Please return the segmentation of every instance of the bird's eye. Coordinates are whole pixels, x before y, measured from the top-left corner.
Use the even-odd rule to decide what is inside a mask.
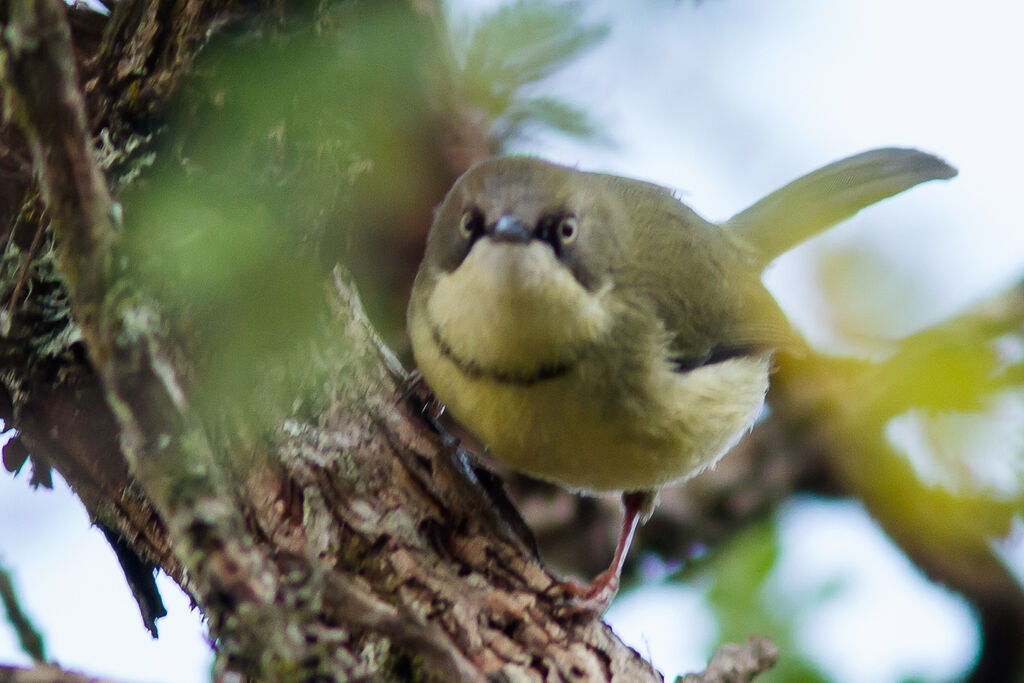
[[[474,208],[463,213],[460,220],[459,227],[459,231],[463,238],[469,240],[482,233],[483,229],[483,218],[479,211]]]
[[[568,245],[575,241],[579,232],[578,219],[572,215],[567,215],[560,220],[557,227],[557,236],[562,245]]]

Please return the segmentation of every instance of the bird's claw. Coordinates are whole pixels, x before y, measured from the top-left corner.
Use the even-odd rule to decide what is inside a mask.
[[[556,613],[563,617],[587,618],[598,619],[606,612],[618,590],[619,580],[617,573],[610,569],[599,574],[589,583],[581,582],[573,577],[554,585],[561,594],[562,603],[556,607]]]

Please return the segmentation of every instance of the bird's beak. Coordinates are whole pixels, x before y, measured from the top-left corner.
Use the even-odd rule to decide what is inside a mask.
[[[509,214],[505,214],[500,217],[490,226],[488,231],[489,235],[493,240],[498,241],[518,243],[525,243],[530,241],[534,237],[523,223],[515,215]]]

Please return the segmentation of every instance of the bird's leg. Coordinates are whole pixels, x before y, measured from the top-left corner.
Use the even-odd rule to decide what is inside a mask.
[[[614,556],[609,567],[595,577],[588,586],[572,581],[566,583],[566,588],[572,597],[568,607],[570,612],[599,616],[605,612],[618,590],[622,570],[637,528],[649,518],[657,502],[657,490],[623,492],[622,499],[624,511],[623,521]]]

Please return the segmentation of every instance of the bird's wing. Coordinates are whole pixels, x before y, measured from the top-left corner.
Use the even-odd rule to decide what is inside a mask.
[[[613,188],[630,209],[631,224],[624,232],[621,240],[624,257],[617,266],[616,281],[638,305],[649,305],[664,325],[670,358],[682,370],[740,355],[754,354],[777,348],[802,349],[801,342],[776,302],[760,281],[760,270],[752,264],[748,250],[720,227],[705,220],[679,201],[665,188],[641,182],[618,179]]]

